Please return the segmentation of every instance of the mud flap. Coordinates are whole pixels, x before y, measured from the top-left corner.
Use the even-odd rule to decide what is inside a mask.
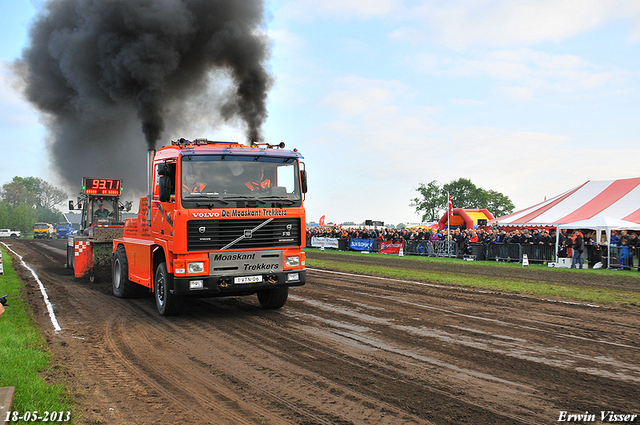
[[[99,242],[84,239],[86,240],[74,240],[74,259],[73,263],[74,269],[74,274],[76,278],[88,277],[92,282],[97,276],[101,278],[110,275],[111,268],[112,246],[112,242]]]
[[[89,276],[93,273],[93,246],[91,242],[87,240],[74,240],[74,274],[76,278],[79,278]]]

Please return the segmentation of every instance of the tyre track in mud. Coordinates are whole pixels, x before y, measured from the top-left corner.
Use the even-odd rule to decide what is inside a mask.
[[[557,303],[495,292],[425,285],[310,270],[307,286],[292,289],[287,305],[279,311],[262,310],[254,297],[192,300],[182,317],[159,317],[152,297],[125,300],[112,297],[110,282],[92,283],[74,279],[64,267],[64,248],[59,241],[38,242],[24,240],[14,243],[28,264],[34,265],[47,288],[63,330],[55,334],[25,273],[26,297],[46,335],[64,376],[78,398],[83,414],[78,423],[153,424],[235,424],[334,424],[555,423],[560,410],[575,412],[611,410],[638,414],[640,394],[640,368],[638,362],[640,327],[637,311]]]
[[[229,379],[240,387],[247,387],[267,395],[276,403],[284,403],[307,420],[313,419],[313,423],[351,423],[350,418],[358,417],[368,423],[397,423],[401,417],[402,423],[427,423],[422,419],[412,416],[392,405],[352,390],[350,383],[344,384],[323,373],[316,367],[310,367],[310,361],[317,363],[319,359],[323,359],[323,368],[335,372],[334,365],[328,361],[335,357],[335,353],[317,347],[308,340],[309,336],[299,334],[293,335],[295,328],[288,323],[290,319],[277,313],[269,317],[260,316],[259,311],[249,320],[241,319],[232,323],[227,322],[223,325],[224,329],[217,323],[215,329],[206,325],[199,330],[203,333],[220,332],[216,339],[223,337],[231,343],[225,345],[224,353],[235,358],[242,355],[242,365],[241,369],[225,372]],[[369,373],[368,365],[357,364],[363,375]],[[343,368],[348,359],[340,359]],[[327,406],[332,406],[331,412],[327,411]],[[214,364],[209,363],[208,367],[215,368]],[[320,387],[324,393],[317,392]]]
[[[211,379],[202,379],[202,373],[195,373],[193,364],[190,371],[183,365],[181,356],[168,354],[166,349],[157,350],[147,327],[142,332],[138,323],[131,323],[125,318],[113,315],[105,326],[107,343],[110,349],[131,372],[150,387],[176,405],[174,409],[180,412],[191,412],[189,420],[198,420],[202,423],[213,424],[225,423],[248,424],[255,423],[260,416],[246,407],[236,394],[214,384]],[[183,423],[187,418],[183,416],[172,419],[177,423]],[[273,422],[276,417],[270,417],[268,422]],[[223,407],[231,404],[233,408]],[[167,421],[166,415],[162,420]],[[162,330],[156,326],[157,331]],[[185,347],[175,346],[181,349]]]
[[[446,296],[447,290],[438,289],[433,304],[425,307],[441,315],[428,322],[434,328],[421,333],[412,325],[405,327],[418,338],[430,339],[435,347],[445,345],[455,345],[451,363],[464,363],[461,359],[475,359],[469,369],[486,368],[488,375],[493,370],[497,371],[514,369],[519,372],[510,378],[518,382],[518,374],[535,377],[529,385],[539,388],[539,394],[557,393],[556,405],[558,409],[567,408],[572,405],[592,407],[599,402],[632,410],[636,406],[634,397],[639,394],[637,385],[638,373],[637,358],[638,324],[637,315],[629,315],[627,310],[599,309],[577,305],[567,305],[531,299],[515,299],[509,295],[478,293],[453,288],[453,296]],[[580,315],[589,327],[590,338],[586,338],[591,345],[605,340],[605,347],[571,347],[574,343],[567,344],[565,334],[555,335],[522,323],[531,321],[530,317],[538,315],[540,310],[548,311],[544,318],[556,317],[558,322],[564,316]],[[423,292],[421,304],[425,304],[433,288],[406,289],[391,288],[392,296],[375,294],[370,296],[389,302],[408,292],[412,293]],[[518,314],[511,308],[504,312],[499,308],[501,304],[517,302],[524,310]],[[607,330],[597,322],[614,323],[616,320],[629,326],[617,325],[618,330]],[[625,361],[619,361],[609,352],[613,348],[628,351],[623,357]],[[609,333],[623,333],[618,337],[624,342],[610,347]],[[455,311],[441,309],[438,305],[455,298]],[[449,318],[442,317],[442,312],[462,317],[464,325],[457,324]],[[406,310],[413,302],[408,302],[404,308],[390,307],[395,312]],[[477,310],[480,305],[480,313],[469,314],[466,305]],[[490,338],[500,343],[496,348],[486,342]],[[347,284],[341,287],[342,295],[350,288]],[[586,326],[572,326],[576,330],[588,329]],[[524,333],[520,336],[509,336],[510,332]],[[446,350],[435,348],[434,351],[446,354]],[[565,332],[571,331],[572,325],[566,326]],[[372,283],[381,292],[380,284]],[[338,282],[342,282],[341,278],[332,277]],[[535,321],[544,325],[544,319]],[[594,327],[599,334],[594,337]],[[450,329],[459,330],[454,335]],[[463,303],[464,297],[471,300]],[[344,296],[355,300],[355,296]],[[367,295],[365,290],[359,295]],[[546,385],[538,384],[538,379]],[[608,388],[601,392],[600,387]],[[554,365],[554,356],[558,359]]]
[[[381,303],[391,301],[397,302],[399,309],[403,306],[417,308],[435,314],[457,316],[461,318],[487,322],[495,326],[513,327],[520,330],[553,334],[557,337],[572,338],[582,342],[604,344],[613,347],[620,347],[640,350],[640,323],[632,317],[630,321],[616,312],[621,310],[602,306],[593,306],[582,303],[571,303],[540,299],[533,297],[487,290],[478,290],[462,287],[446,287],[442,285],[421,286],[425,283],[402,280],[394,281],[407,286],[405,288],[389,287],[390,295],[352,291],[354,296],[365,295],[372,298],[379,298]],[[482,299],[484,304],[490,303],[493,309],[473,315],[451,309],[443,308],[431,303],[408,301],[395,294],[413,294],[418,297],[428,297],[430,292],[435,292],[438,299],[455,300],[459,302],[476,303],[475,298]],[[324,270],[317,270],[319,274],[326,273],[330,275],[337,274],[340,278],[340,282],[360,284],[365,277]],[[517,315],[515,309],[510,304],[514,304],[514,300],[532,305],[526,315]],[[581,315],[585,314],[598,318],[587,322],[580,317],[573,317],[572,310],[582,310]],[[382,282],[395,280],[373,277],[367,277]],[[608,311],[613,311],[615,320],[608,318]],[[348,289],[344,286],[339,286],[343,291]],[[498,314],[505,317],[498,319]],[[613,335],[618,341],[612,340]]]
[[[311,376],[319,376],[323,379],[314,378],[314,384],[324,388],[331,386],[330,393],[337,394],[349,400],[357,400],[360,405],[372,406],[379,414],[368,415],[366,423],[424,423],[427,419],[436,420],[455,417],[455,409],[451,409],[452,401],[463,405],[465,413],[473,416],[478,423],[512,423],[516,422],[535,423],[524,418],[511,415],[481,406],[442,390],[418,381],[413,377],[398,371],[403,368],[388,363],[374,362],[373,358],[337,348],[331,342],[336,342],[344,346],[356,346],[366,352],[378,349],[389,352],[388,348],[369,340],[363,340],[340,330],[322,331],[308,327],[292,324],[291,329],[299,331],[280,335],[278,339],[286,339],[289,348],[286,353],[277,354],[292,364],[301,363],[300,367],[306,370],[305,379],[309,380]],[[248,341],[264,340],[264,346],[269,346],[269,336],[254,327],[246,337]],[[415,400],[429,399],[429,408],[419,407]],[[298,320],[304,315],[297,313],[287,314]],[[331,320],[323,320],[316,316],[314,317],[322,322],[331,322]],[[318,342],[319,338],[328,338],[326,342]],[[315,339],[309,339],[308,335],[315,335]]]
[[[160,367],[154,363],[147,362],[142,368],[160,376],[164,375],[163,380],[171,379],[169,387],[193,397],[200,408],[205,407],[216,413],[216,423],[253,423],[265,421],[269,423],[284,423],[262,407],[259,414],[245,399],[253,397],[256,402],[268,399],[269,403],[285,405],[298,416],[313,419],[313,423],[335,423],[308,410],[299,407],[286,398],[280,397],[269,391],[269,382],[260,382],[256,379],[250,379],[253,369],[245,367],[247,353],[237,349],[238,341],[227,342],[225,334],[219,334],[216,328],[204,333],[202,325],[192,326],[188,323],[147,323],[144,327],[138,326],[131,328],[123,335],[132,358],[153,357],[163,363],[165,367]],[[208,396],[229,405],[229,409],[221,409],[197,393],[193,394],[195,388],[200,392],[205,388]],[[154,328],[156,335],[165,335],[160,351],[154,347],[157,341],[150,341],[149,327]],[[216,347],[209,346],[202,350],[196,346],[201,340],[214,337],[216,341]],[[233,370],[229,371],[219,367],[218,362],[227,365],[235,362]],[[175,349],[167,355],[166,344],[171,344]],[[237,387],[237,394],[227,387]],[[244,417],[254,417],[253,421],[246,421]],[[146,340],[147,345],[141,345],[141,340]],[[256,370],[265,370],[260,365]],[[242,416],[234,411],[241,411]],[[271,358],[269,363],[277,360]]]
[[[181,323],[171,323],[173,341],[180,352],[189,348],[189,358],[206,372],[197,372],[211,381],[212,376],[223,380],[245,397],[252,397],[265,403],[265,408],[283,406],[282,415],[302,418],[304,422],[324,424],[349,423],[349,415],[353,416],[355,410],[368,410],[367,423],[398,423],[388,420],[404,413],[375,399],[364,400],[367,409],[362,409],[362,403],[351,402],[363,398],[346,388],[339,387],[327,379],[310,372],[308,368],[290,361],[286,354],[294,349],[290,343],[293,339],[286,335],[289,331],[289,325],[281,323],[287,319],[277,312],[266,312],[253,305],[247,305],[231,300],[211,303],[207,301],[196,302],[197,307],[186,321],[179,319]],[[201,350],[196,343],[207,338],[217,341],[216,346]],[[331,399],[317,393],[320,386],[333,395]],[[405,423],[426,423],[420,419],[411,419],[405,416]],[[207,316],[216,316],[215,324],[201,320]],[[334,406],[332,412],[326,412],[326,405]],[[238,314],[237,309],[243,310],[243,314]],[[233,364],[232,368],[221,366]]]

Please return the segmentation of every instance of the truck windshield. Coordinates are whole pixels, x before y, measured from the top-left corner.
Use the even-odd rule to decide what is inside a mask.
[[[183,156],[181,166],[181,195],[184,206],[188,208],[204,208],[213,206],[224,207],[301,206],[301,200],[298,161],[294,158],[243,156],[225,156]]]

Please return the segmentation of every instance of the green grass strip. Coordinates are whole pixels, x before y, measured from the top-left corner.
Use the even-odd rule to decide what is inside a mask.
[[[482,276],[470,276],[466,274],[456,273],[454,268],[449,272],[422,271],[413,269],[404,269],[397,267],[380,265],[376,266],[351,263],[344,257],[333,260],[315,259],[307,257],[306,262],[307,267],[326,269],[352,273],[414,281],[487,289],[512,293],[533,295],[538,297],[568,301],[576,301],[597,304],[609,304],[636,307],[640,306],[640,293],[609,288],[596,288],[577,285],[567,285],[545,281],[521,280]],[[522,268],[522,265],[496,264],[469,264],[465,264],[460,260],[444,259],[456,267],[511,267]],[[443,261],[443,259],[432,259],[436,261]],[[605,271],[610,274],[616,271]],[[556,272],[564,272],[563,269]]]
[[[45,412],[65,412],[71,410],[66,388],[60,384],[48,384],[43,377],[51,373],[50,362],[52,355],[47,346],[46,340],[41,331],[35,327],[28,310],[22,300],[21,296],[22,282],[13,269],[11,258],[3,246],[2,250],[4,269],[4,275],[0,275],[0,296],[9,295],[5,313],[0,318],[0,387],[15,386],[15,395],[12,410],[21,414],[37,411],[39,416],[43,416]],[[0,423],[4,423],[6,417],[2,417]],[[35,420],[28,423],[41,423]]]

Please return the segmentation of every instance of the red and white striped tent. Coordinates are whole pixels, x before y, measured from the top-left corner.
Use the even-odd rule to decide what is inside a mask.
[[[588,181],[579,186],[536,205],[490,221],[489,225],[497,222],[502,227],[554,228],[562,224],[567,224],[589,219],[598,216],[604,216],[636,223],[640,223],[640,177],[635,178],[601,181]]]

